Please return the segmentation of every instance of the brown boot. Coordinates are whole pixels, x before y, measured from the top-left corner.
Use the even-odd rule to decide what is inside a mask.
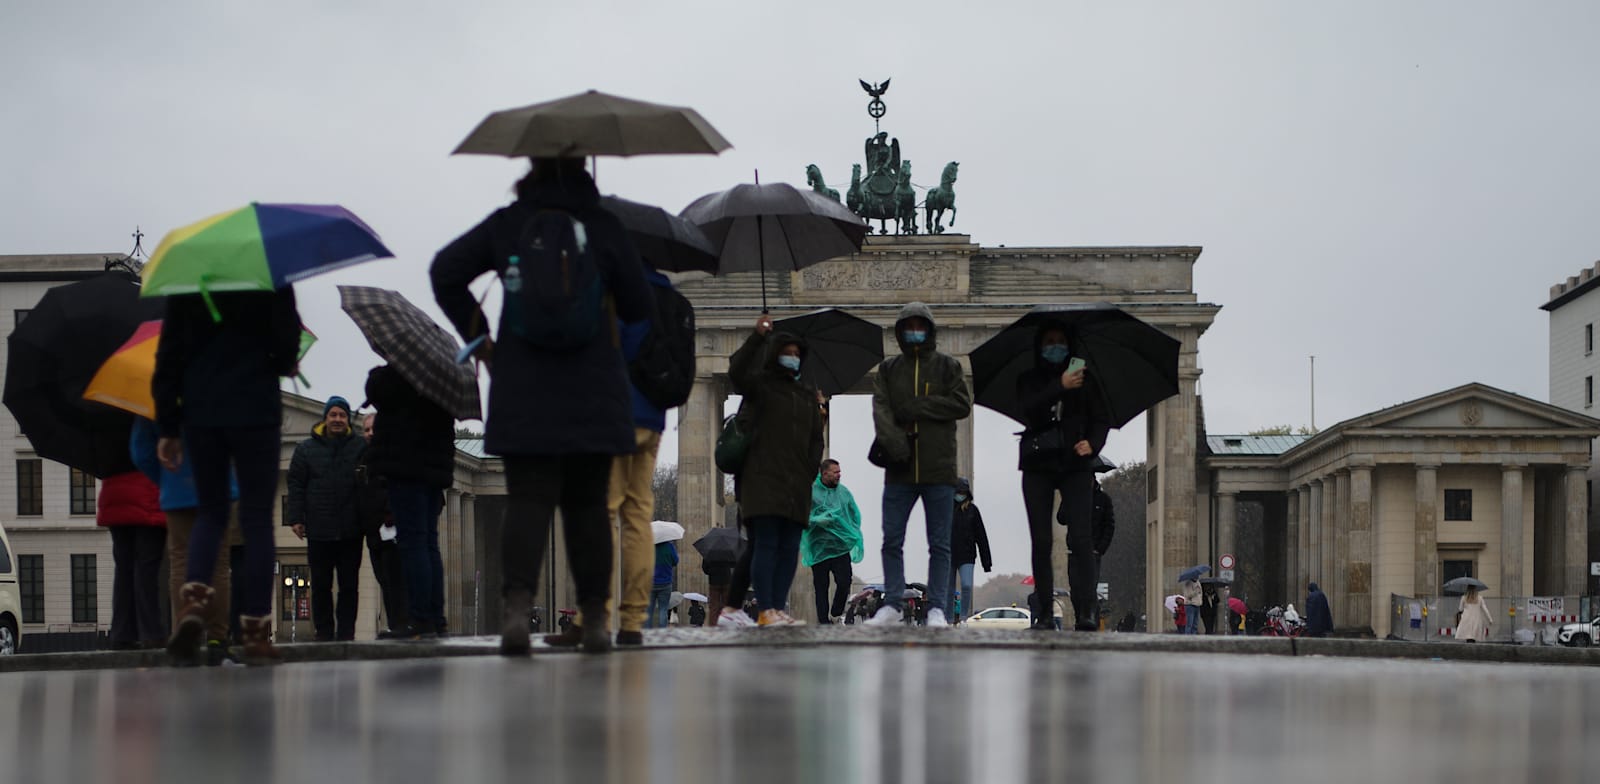
[[[528,590],[514,589],[507,592],[504,598],[502,629],[502,638],[499,651],[502,656],[520,656],[527,655],[531,648],[529,618],[531,611],[532,596]]]
[[[583,640],[583,628],[576,623],[571,623],[563,630],[557,633],[545,635],[543,639],[546,644],[553,647],[566,648],[576,648]]]
[[[705,625],[709,627],[717,627],[721,609],[725,604],[726,587],[720,586],[711,586],[708,591],[709,595],[707,603],[708,615]]]
[[[180,606],[177,625],[166,647],[168,654],[180,665],[197,665],[201,659],[200,646],[205,639],[206,625],[214,592],[212,588],[203,583],[189,582],[181,587],[179,595]]]
[[[241,655],[246,664],[252,666],[271,665],[281,663],[282,659],[281,653],[272,643],[271,615],[255,617],[251,616],[240,616],[242,645]]]
[[[586,624],[580,632],[581,648],[584,653],[608,653],[612,648],[612,638],[609,632],[609,617],[605,602],[585,603],[579,607]]]

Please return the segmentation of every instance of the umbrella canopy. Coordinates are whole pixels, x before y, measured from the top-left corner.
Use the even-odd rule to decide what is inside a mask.
[[[1164,601],[1164,605],[1169,612],[1176,612],[1179,603],[1183,601],[1183,597],[1180,595],[1168,595]]]
[[[148,419],[156,417],[152,388],[156,354],[159,346],[162,321],[154,320],[142,323],[132,336],[105,361],[88,384],[83,394],[84,399],[114,407]],[[300,346],[298,358],[302,360],[316,340],[316,336],[302,326]]]
[[[971,352],[974,401],[1021,422],[1023,415],[1016,387],[1018,377],[1036,366],[1035,334],[1044,325],[1062,326],[1068,333],[1073,355],[1086,361],[1085,383],[1105,412],[1112,427],[1120,427],[1144,411],[1178,392],[1177,364],[1181,342],[1110,304],[1054,305],[1037,307]]]
[[[1219,578],[1204,578],[1199,581],[1202,586],[1231,586],[1231,581]]]
[[[701,555],[703,561],[714,564],[732,564],[738,561],[742,547],[741,537],[737,528],[715,527],[694,542],[693,546]]]
[[[676,272],[699,271],[716,273],[718,258],[716,248],[698,227],[684,219],[661,208],[612,196],[603,196],[599,204],[622,222],[641,257],[657,270]]]
[[[1470,588],[1474,588],[1480,591],[1487,590],[1488,586],[1483,582],[1472,577],[1458,577],[1445,582],[1443,586],[1445,592],[1453,594],[1463,594]]]
[[[1197,579],[1203,575],[1210,573],[1211,569],[1208,565],[1197,565],[1189,568],[1180,573],[1177,578],[1179,582],[1184,582]]]
[[[1244,615],[1248,613],[1248,608],[1245,602],[1241,599],[1237,597],[1230,597],[1227,603],[1229,608],[1232,612]]]
[[[792,270],[858,252],[869,230],[867,223],[842,205],[816,193],[784,183],[767,184],[743,184],[698,198],[679,214],[702,229],[719,252],[718,273],[761,270],[763,278],[763,309],[765,305],[764,275],[767,268]]]
[[[687,592],[682,595],[682,599],[692,601],[706,602],[710,599],[704,594],[696,592]]]
[[[469,420],[482,418],[477,376],[473,368],[456,360],[460,347],[453,335],[438,324],[398,292],[372,287],[338,286],[342,308],[359,327],[373,349],[424,397],[438,404],[457,418]]]
[[[451,154],[484,154],[511,157],[559,157],[622,156],[653,154],[718,154],[732,145],[695,110],[625,98],[592,90],[584,93],[522,107],[496,111],[483,120]]]
[[[143,296],[231,291],[276,290],[301,279],[365,261],[392,256],[373,230],[346,209],[336,205],[255,204],[219,214],[167,233],[143,269]]]
[[[685,536],[685,530],[683,526],[675,522],[658,520],[651,523],[652,534],[654,544],[660,544],[664,542],[679,540]]]
[[[100,477],[133,470],[128,447],[133,420],[131,414],[82,399],[86,388],[104,362],[137,331],[142,323],[162,316],[163,301],[140,298],[138,280],[124,272],[108,272],[89,279],[49,289],[9,337],[3,400],[40,457],[57,461]]]
[[[1114,471],[1118,466],[1103,455],[1096,455],[1096,463],[1093,469],[1095,473],[1102,473]]]
[[[1036,584],[1034,576],[1030,574],[1024,577],[1021,582],[1022,585],[1031,586]]]
[[[774,323],[774,332],[784,332],[798,336],[807,342],[807,355],[801,371],[803,380],[815,385],[827,396],[845,393],[883,360],[884,331],[882,327],[836,308],[826,308],[799,316],[779,320]]]

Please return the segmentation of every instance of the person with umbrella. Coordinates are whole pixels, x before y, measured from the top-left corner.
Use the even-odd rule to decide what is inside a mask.
[[[611,649],[608,607],[612,570],[612,534],[606,517],[612,458],[638,450],[631,412],[631,393],[616,323],[649,321],[654,305],[641,262],[619,219],[599,206],[599,194],[580,158],[535,158],[530,173],[518,183],[516,202],[495,212],[438,253],[429,272],[438,305],[492,373],[485,449],[504,458],[509,500],[501,544],[504,604],[501,650],[504,655],[526,655],[531,644],[527,623],[556,507],[560,506],[581,611],[584,616],[582,649],[600,653]],[[467,286],[485,272],[498,273],[506,290],[499,320],[498,343],[489,339],[484,314]]]
[[[1465,593],[1459,601],[1454,635],[1458,641],[1469,642],[1481,641],[1488,638],[1494,622],[1492,614],[1480,595],[1480,589],[1487,586],[1472,578],[1460,578],[1463,584],[1457,589],[1464,589]],[[1445,588],[1458,588],[1447,584]]]
[[[837,624],[842,621],[852,582],[852,564],[860,562],[864,556],[864,546],[860,530],[860,511],[849,489],[841,484],[842,469],[838,461],[830,458],[823,461],[821,469],[812,486],[812,505],[808,525],[801,537],[802,563],[812,570],[818,623]],[[834,587],[833,602],[829,602],[829,588],[830,576]]]
[[[1206,606],[1206,599],[1204,587],[1200,581],[1201,576],[1210,571],[1209,566],[1199,565],[1186,570],[1178,575],[1179,589],[1189,609],[1186,618],[1186,623],[1182,631],[1183,634],[1196,635],[1200,633],[1200,625],[1203,613],[1208,612],[1215,613],[1215,605],[1209,611]]]
[[[746,398],[744,405],[753,407],[753,432],[757,434],[750,447],[739,480],[740,512],[753,535],[751,577],[759,610],[758,624],[765,627],[802,624],[785,611],[797,564],[801,539],[812,509],[812,484],[823,453],[823,411],[818,390],[801,379],[808,348],[804,341],[787,333],[774,333],[772,319],[763,312],[750,336],[729,360],[729,376],[735,391]]]
[[[674,540],[657,541],[654,546],[654,567],[652,578],[646,628],[663,628],[667,626],[668,612],[674,604],[670,601],[679,555]]]
[[[867,623],[876,626],[895,625],[902,620],[901,595],[905,587],[903,548],[906,524],[918,499],[922,502],[929,545],[927,627],[947,627],[951,577],[950,530],[957,473],[956,423],[971,415],[972,397],[960,361],[937,350],[937,329],[929,307],[915,301],[901,308],[893,330],[902,354],[884,360],[879,367],[872,398],[877,464],[885,466],[883,501],[884,542],[882,546],[887,602]]]
[[[1309,637],[1326,637],[1333,629],[1333,620],[1329,601],[1316,582],[1309,582],[1308,587],[1308,594],[1306,604],[1306,632]]]

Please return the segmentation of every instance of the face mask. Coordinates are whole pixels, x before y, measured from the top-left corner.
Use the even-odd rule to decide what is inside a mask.
[[[954,497],[957,502],[965,502],[968,497],[964,494],[956,494]]]
[[[792,372],[798,372],[801,364],[801,360],[799,356],[781,355],[776,359],[780,365]]]
[[[1051,344],[1042,347],[1041,354],[1044,360],[1052,364],[1059,364],[1065,361],[1069,355],[1069,351],[1067,346],[1063,344]]]
[[[903,333],[904,340],[907,344],[914,345],[919,345],[925,343],[927,336],[927,332],[922,330],[908,330]]]

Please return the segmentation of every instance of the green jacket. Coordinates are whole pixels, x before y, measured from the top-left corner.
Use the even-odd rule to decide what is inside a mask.
[[[894,331],[902,355],[885,359],[879,366],[874,386],[873,407],[875,434],[891,464],[885,471],[885,483],[912,484],[955,483],[959,477],[957,462],[956,423],[971,415],[972,397],[959,360],[937,351],[936,332],[930,309],[921,303],[909,303],[899,312]],[[911,317],[925,318],[930,324],[926,341],[916,347],[903,342],[901,324]]]
[[[778,349],[788,343],[799,343],[803,363],[807,352],[804,341],[787,334],[773,334],[770,340],[752,332],[742,347],[730,357],[729,374],[735,392],[746,398],[741,410],[752,426],[752,440],[739,481],[740,512],[745,519],[761,516],[778,516],[803,527],[808,523],[812,504],[812,485],[823,453],[823,416],[815,388],[800,381],[775,361]]]

